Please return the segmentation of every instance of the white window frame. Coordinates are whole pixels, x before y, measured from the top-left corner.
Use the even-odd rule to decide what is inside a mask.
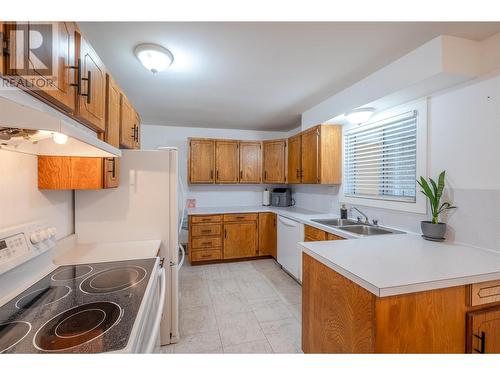
[[[362,127],[368,127],[379,121],[411,111],[417,111],[417,115],[416,164],[416,177],[427,176],[427,143],[428,103],[426,99],[420,101],[405,104],[377,113],[371,118],[369,123],[358,125],[353,124],[351,125],[343,126],[343,137],[342,154],[343,160],[345,160],[344,135],[353,130]],[[393,200],[362,197],[346,196],[344,192],[344,185],[341,186],[340,199],[341,203],[373,207],[424,214],[427,213],[427,204],[425,196],[421,193],[417,183],[416,190],[416,198],[415,202],[409,202]],[[342,164],[344,169],[344,162]]]

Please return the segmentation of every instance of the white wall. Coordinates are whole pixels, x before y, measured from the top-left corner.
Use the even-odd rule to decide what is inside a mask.
[[[443,170],[447,170],[447,194],[458,208],[451,213],[447,219],[449,226],[448,237],[462,243],[500,250],[500,87],[500,76],[473,82],[461,87],[432,96],[429,101],[428,120],[428,175],[436,177]],[[318,186],[292,186],[298,206],[339,214],[339,193],[334,187]],[[378,218],[382,224],[420,233],[420,220],[427,220],[428,216],[359,206],[372,218]]]
[[[141,125],[141,148],[146,149],[155,149],[160,146],[173,146],[179,148],[179,163],[180,177],[187,192],[186,197],[196,199],[197,207],[232,206],[241,206],[260,205],[262,202],[262,192],[264,188],[269,186],[259,185],[187,185],[187,158],[188,152],[187,137],[221,138],[225,139],[258,140],[285,138],[290,134],[299,130],[297,129],[287,132],[255,131],[231,129],[200,128],[156,125]]]
[[[57,238],[62,238],[74,232],[73,221],[73,196],[72,191],[39,191],[37,187],[37,157],[35,156],[10,151],[0,150],[0,229],[31,221],[42,220],[57,227],[58,231]]]

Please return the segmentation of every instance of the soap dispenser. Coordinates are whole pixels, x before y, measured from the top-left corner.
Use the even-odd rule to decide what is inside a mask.
[[[342,204],[341,208],[340,209],[340,215],[341,219],[347,219],[348,211],[345,204]]]

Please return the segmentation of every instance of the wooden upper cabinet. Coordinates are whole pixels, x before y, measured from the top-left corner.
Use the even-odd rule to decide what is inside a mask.
[[[119,167],[117,158],[79,157],[47,156],[38,156],[38,189],[61,190],[76,190],[99,189],[117,187],[119,183]]]
[[[76,107],[75,89],[72,85],[75,81],[75,36],[76,24],[72,22],[9,22],[4,24],[4,34],[7,54],[3,66],[7,75],[18,76],[22,79],[17,81],[26,87],[28,92],[37,96],[50,104],[59,108],[66,112],[73,113]],[[41,36],[42,43],[39,48],[35,44],[41,39],[34,36]]]
[[[136,114],[134,109],[129,101],[126,96],[122,92],[121,97],[121,104],[120,109],[121,113],[120,118],[120,146],[124,148],[130,149],[134,149],[136,146],[136,131],[137,127],[136,122]]]
[[[276,214],[268,212],[269,213],[259,213],[259,256],[272,255],[275,259],[277,256],[277,219]]]
[[[101,132],[105,132],[105,115],[106,93],[106,70],[102,62],[97,54],[86,40],[81,36],[79,32],[75,32],[75,36],[76,48],[78,56],[77,83],[78,85],[77,90],[78,94],[77,115],[78,119],[96,131]]]
[[[302,174],[301,182],[307,184],[340,184],[342,179],[341,160],[342,151],[341,144],[342,131],[340,126],[336,125],[320,125],[302,132],[301,135],[302,140],[301,145],[301,164]]]
[[[263,141],[263,183],[286,183],[286,140]]]
[[[216,157],[216,183],[238,183],[239,177],[239,145],[238,141],[231,141],[227,140],[221,141],[217,140],[215,153]]]
[[[247,142],[239,142],[239,160],[240,166],[239,179],[239,183],[260,183],[262,175],[261,170],[261,142]]]
[[[139,115],[136,111],[135,113],[135,118],[134,127],[135,131],[134,148],[136,149],[140,149],[140,143],[141,135],[140,137],[141,124],[141,120]]]
[[[210,139],[189,139],[188,179],[190,184],[211,184],[215,182],[215,141]]]
[[[467,353],[500,353],[500,307],[497,306],[492,308],[471,312],[467,314]]]
[[[6,33],[5,26],[5,22],[0,21],[0,42],[2,47],[7,46],[6,42],[5,31]],[[5,60],[4,53],[3,50],[0,54],[0,76],[3,76],[5,71]]]
[[[258,252],[258,234],[257,221],[250,221],[246,222],[224,223],[223,253],[223,259],[231,259],[251,257],[257,256]]]
[[[302,171],[301,162],[301,133],[288,139],[288,155],[287,153],[288,165],[287,169],[288,171],[288,183],[299,183],[302,181],[301,176]]]
[[[121,104],[121,90],[110,75],[107,75],[106,84],[106,122],[105,141],[118,149],[120,145],[120,126]]]

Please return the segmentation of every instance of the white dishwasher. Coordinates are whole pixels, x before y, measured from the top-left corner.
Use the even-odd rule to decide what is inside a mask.
[[[301,223],[282,216],[278,216],[277,254],[277,261],[283,268],[285,270],[297,280],[301,281],[302,277],[301,273],[302,271],[302,252],[297,243],[303,241],[304,237],[304,225]]]

